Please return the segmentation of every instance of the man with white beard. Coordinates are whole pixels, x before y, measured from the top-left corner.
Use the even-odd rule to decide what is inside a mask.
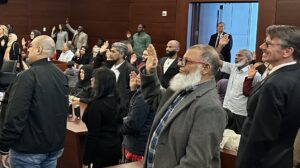
[[[219,66],[218,54],[215,49],[207,45],[196,45],[187,50],[182,60],[179,60],[180,72],[172,80],[168,89],[160,89],[160,83],[156,71],[157,64],[158,64],[156,52],[153,46],[149,45],[148,50],[148,58],[146,63],[146,67],[142,69],[141,80],[142,93],[146,101],[156,113],[150,132],[144,158],[144,167],[149,168],[166,168],[183,167],[187,168],[204,167],[209,167],[220,168],[220,143],[222,139],[222,135],[227,122],[226,119],[226,113],[222,107],[218,97],[214,76]]]
[[[249,50],[243,49],[236,54],[235,60],[235,64],[231,64],[225,61],[219,60],[220,68],[221,66],[221,71],[230,74],[230,76],[223,104],[223,106],[226,111],[228,115],[228,123],[226,128],[233,130],[237,133],[240,134],[244,121],[247,115],[246,107],[248,98],[243,94],[243,83],[248,72],[249,64],[252,60],[252,54]],[[252,85],[253,86],[262,79],[259,73],[256,73]]]

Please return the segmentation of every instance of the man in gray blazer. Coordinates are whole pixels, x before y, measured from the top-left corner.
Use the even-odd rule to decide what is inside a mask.
[[[79,29],[75,30],[71,27],[69,23],[69,19],[67,17],[66,22],[66,26],[70,32],[71,31],[73,34],[72,43],[77,50],[78,50],[83,46],[87,46],[88,39],[88,35],[84,32],[83,31],[83,26],[78,26],[78,28]]]
[[[179,60],[180,72],[171,81],[168,90],[161,90],[160,84],[156,72],[156,67],[158,63],[156,53],[153,45],[149,45],[148,50],[149,57],[146,63],[146,67],[142,71],[141,80],[142,78],[142,92],[146,101],[156,112],[155,118],[149,136],[147,146],[146,146],[144,167],[151,168],[193,168],[197,167],[202,168],[220,168],[220,143],[222,139],[222,135],[226,124],[226,114],[222,107],[218,97],[214,76],[218,68],[218,53],[211,46],[205,45],[196,45],[187,50],[182,60]]]

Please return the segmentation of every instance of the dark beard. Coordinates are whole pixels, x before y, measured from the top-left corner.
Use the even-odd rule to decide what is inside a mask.
[[[166,52],[165,56],[169,58],[173,57],[177,52],[175,51],[169,51],[167,52]]]
[[[114,60],[106,60],[106,64],[108,68],[110,68],[118,61]]]

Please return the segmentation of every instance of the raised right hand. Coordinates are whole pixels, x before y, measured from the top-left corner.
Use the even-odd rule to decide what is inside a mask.
[[[251,65],[250,63],[248,70],[247,78],[250,79],[254,78],[255,75],[257,71],[252,63]]]
[[[127,39],[128,38],[132,38],[130,37],[132,36],[130,31],[129,30],[126,34]]]
[[[155,72],[156,68],[158,64],[158,60],[155,48],[154,47],[152,44],[149,44],[148,48],[147,46],[148,58],[146,62],[146,74],[150,74],[154,72]]]
[[[69,18],[66,18],[66,24],[69,24]]]
[[[56,28],[55,25],[54,27],[53,25],[52,32],[54,32]]]
[[[224,36],[220,39],[219,44],[219,45],[223,46],[227,45],[230,39],[229,40],[228,36]]]
[[[24,38],[22,38],[21,42],[23,47],[26,45],[26,42]]]

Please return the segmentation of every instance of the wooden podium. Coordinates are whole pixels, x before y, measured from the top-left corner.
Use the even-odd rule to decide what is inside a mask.
[[[84,151],[84,144],[85,136],[87,132],[87,128],[85,124],[81,119],[79,120],[75,119],[75,116],[71,117],[73,118],[68,118],[67,123],[67,127],[66,136],[63,155],[59,158],[57,166],[57,168],[82,168],[82,163]],[[84,103],[79,103],[81,116],[82,116],[85,109],[87,105]],[[77,104],[75,103],[74,102],[73,107]]]
[[[62,61],[54,60],[51,61],[60,69],[61,69],[64,73],[65,69],[67,69],[67,63]]]

